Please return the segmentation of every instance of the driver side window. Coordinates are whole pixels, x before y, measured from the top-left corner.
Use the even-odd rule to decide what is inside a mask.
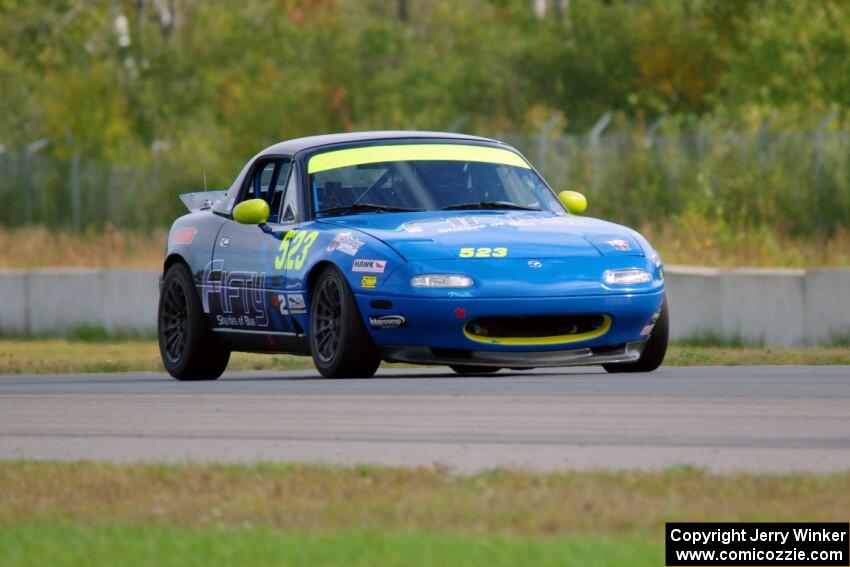
[[[270,212],[268,223],[280,223],[280,214],[286,185],[292,162],[290,158],[272,158],[262,160],[254,169],[243,190],[242,201],[253,199],[263,199],[269,204]]]

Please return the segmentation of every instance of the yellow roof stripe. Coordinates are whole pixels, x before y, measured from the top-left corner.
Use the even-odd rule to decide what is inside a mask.
[[[308,164],[308,173],[311,174],[323,171],[363,164],[398,161],[469,161],[502,164],[530,169],[529,164],[518,154],[506,149],[482,146],[455,144],[406,144],[404,145],[383,145],[351,148],[320,153],[311,157]]]

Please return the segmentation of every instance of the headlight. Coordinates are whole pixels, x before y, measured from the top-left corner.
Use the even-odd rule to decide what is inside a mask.
[[[620,270],[609,270],[605,272],[603,278],[605,283],[611,285],[629,285],[645,283],[651,281],[652,277],[650,273],[641,269],[624,269]]]
[[[467,288],[473,286],[473,279],[465,275],[449,274],[428,274],[426,275],[420,275],[412,278],[410,283],[413,287],[424,288]]]

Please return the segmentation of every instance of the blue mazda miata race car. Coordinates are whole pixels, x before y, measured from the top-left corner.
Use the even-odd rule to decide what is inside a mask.
[[[175,221],[169,233],[159,304],[158,333],[163,365],[173,377],[183,380],[215,379],[223,373],[232,350],[311,355],[319,372],[325,377],[369,377],[383,361],[447,365],[460,374],[551,366],[601,364],[610,372],[652,371],[665,357],[668,335],[663,266],[659,255],[640,234],[622,226],[580,215],[587,205],[583,196],[570,190],[556,194],[518,151],[498,141],[465,135],[423,132],[368,132],[299,138],[273,145],[251,159],[228,190],[181,195],[191,212]]]

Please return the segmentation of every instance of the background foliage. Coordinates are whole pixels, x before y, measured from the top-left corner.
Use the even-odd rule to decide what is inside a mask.
[[[336,131],[395,128],[453,130],[496,136],[519,145],[554,185],[588,192],[593,214],[628,223],[707,224],[726,234],[765,229],[795,236],[827,236],[850,224],[850,4],[839,0],[732,2],[661,0],[463,0],[245,0],[238,2],[186,0],[0,0],[0,220],[5,226],[45,223],[81,228],[112,222],[132,228],[162,226],[181,211],[177,193],[203,188],[204,171],[211,188],[228,186],[242,164],[256,151],[284,138]]]

